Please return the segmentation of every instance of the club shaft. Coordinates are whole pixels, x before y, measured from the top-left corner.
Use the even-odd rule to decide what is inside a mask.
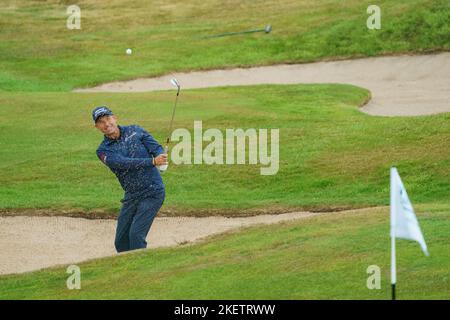
[[[232,32],[215,35],[203,37],[206,38],[210,38],[223,37],[227,36],[243,34],[250,33],[261,32],[265,32],[265,29],[257,29],[253,30],[250,30],[238,32]]]
[[[169,130],[166,142],[167,144],[167,146],[170,142],[170,138],[172,131],[172,127],[175,113],[178,99],[180,89],[178,86],[178,89],[175,101],[174,106],[170,123]]]

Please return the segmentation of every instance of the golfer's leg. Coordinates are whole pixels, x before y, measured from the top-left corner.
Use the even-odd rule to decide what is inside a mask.
[[[137,210],[130,229],[130,250],[146,248],[147,246],[146,238],[155,217],[164,202],[164,198],[165,194],[161,192],[161,194],[154,197],[148,197],[140,201],[137,207]]]
[[[115,239],[115,247],[117,252],[121,252],[130,250],[129,235],[130,229],[133,219],[135,213],[137,208],[137,204],[134,200],[123,204],[117,222],[116,234]]]

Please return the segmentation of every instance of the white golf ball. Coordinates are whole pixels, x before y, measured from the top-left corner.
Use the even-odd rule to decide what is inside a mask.
[[[126,51],[126,54],[131,55],[132,53],[132,51],[129,47]]]

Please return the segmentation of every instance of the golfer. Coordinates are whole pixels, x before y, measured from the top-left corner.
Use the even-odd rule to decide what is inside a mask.
[[[96,152],[98,157],[117,177],[125,193],[124,197],[121,201],[122,205],[118,219],[115,240],[115,247],[118,252],[147,248],[146,238],[155,217],[165,200],[165,188],[157,166],[167,164],[167,157],[162,146],[146,131],[137,125],[119,126],[116,117],[107,106],[95,107],[92,113],[92,117],[95,123],[95,127],[104,134],[104,138]]]

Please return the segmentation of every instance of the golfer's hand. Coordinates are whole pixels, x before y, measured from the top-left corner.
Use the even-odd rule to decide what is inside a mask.
[[[162,154],[158,155],[158,156],[154,158],[154,165],[157,166],[168,164],[167,159],[167,154]]]

